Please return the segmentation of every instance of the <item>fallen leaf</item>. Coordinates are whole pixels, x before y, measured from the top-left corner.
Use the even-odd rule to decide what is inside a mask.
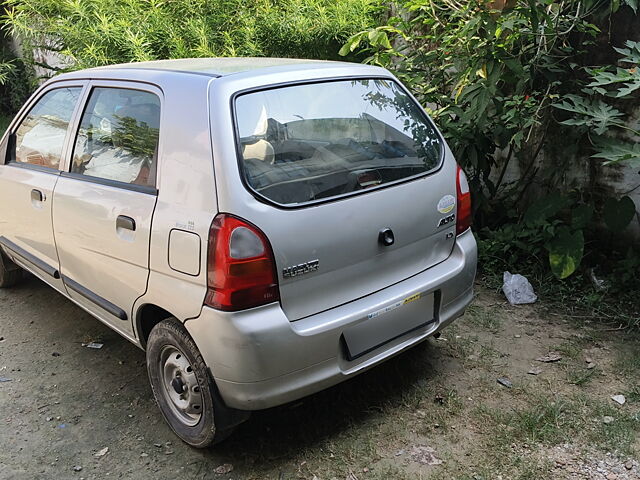
[[[538,375],[542,373],[543,371],[541,368],[537,367],[532,367],[527,373],[531,375]]]

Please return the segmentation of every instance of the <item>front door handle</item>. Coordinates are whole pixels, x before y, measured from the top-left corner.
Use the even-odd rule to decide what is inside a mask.
[[[36,189],[32,189],[31,192],[31,200],[35,202],[42,202],[45,200],[45,196],[41,191]]]
[[[117,229],[125,229],[133,231],[137,230],[136,229],[136,223],[134,219],[130,217],[122,215],[121,215],[116,218],[118,219],[117,220],[116,225]]]

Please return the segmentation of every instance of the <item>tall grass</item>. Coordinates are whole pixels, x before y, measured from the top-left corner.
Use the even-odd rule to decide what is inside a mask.
[[[381,7],[378,0],[115,0],[8,0],[7,27],[22,38],[29,46],[57,52],[68,62],[62,69],[76,69],[123,62],[173,58],[223,56],[269,56],[327,58],[337,58],[337,52],[344,41],[355,32],[373,26]]]

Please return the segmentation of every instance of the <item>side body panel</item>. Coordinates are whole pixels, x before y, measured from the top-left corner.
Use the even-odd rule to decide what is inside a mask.
[[[64,286],[59,274],[59,260],[53,235],[52,218],[53,193],[60,174],[59,170],[12,162],[8,164],[3,163],[7,160],[3,157],[0,161],[0,234],[0,244],[10,258],[58,290],[64,292]],[[49,91],[59,88],[76,87],[82,90],[85,82],[78,80],[68,82],[61,81],[46,84],[33,94],[8,128],[3,143],[7,141],[7,136],[17,128],[34,105]],[[61,153],[60,166],[64,165],[65,158],[68,153],[68,145],[71,127],[69,128]],[[80,106],[79,101],[71,118],[78,113]]]
[[[150,274],[147,292],[135,302],[134,311],[138,312],[147,304],[157,305],[182,321],[198,316],[202,307],[207,287],[206,275],[207,245],[209,228],[217,210],[207,99],[208,86],[213,77],[174,75],[166,77],[162,84],[165,99],[163,116],[164,130],[161,134],[163,145],[158,168],[158,199],[154,214],[150,243]],[[182,232],[189,237],[189,248],[176,250],[176,243],[172,244],[174,250],[169,252],[171,231]],[[187,272],[183,271],[183,265],[191,265]]]
[[[133,332],[130,320],[134,301],[146,291],[148,274],[148,254],[152,215],[156,200],[156,196],[61,176],[56,188],[53,213],[55,237],[60,260],[62,277],[67,284],[70,296],[91,311],[104,318],[129,334]],[[123,311],[125,315],[98,306],[75,287],[72,281],[106,300]],[[121,215],[134,219],[136,226],[135,231],[117,228],[117,218]]]
[[[53,191],[59,177],[58,172],[47,172],[10,165],[0,165],[0,204],[12,207],[0,209],[0,244],[4,247],[7,254],[19,264],[23,264],[25,255],[19,255],[25,251],[35,262],[27,262],[27,268],[31,269],[44,280],[59,289],[64,289],[59,274],[51,275],[52,271],[59,271],[59,263],[52,228],[52,209]],[[39,201],[32,198],[32,190],[41,191],[43,199]],[[35,259],[45,263],[48,268],[39,267]]]

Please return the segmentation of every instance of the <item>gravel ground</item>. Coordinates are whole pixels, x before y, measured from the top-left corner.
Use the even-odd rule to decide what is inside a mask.
[[[228,441],[213,449],[195,450],[180,442],[164,423],[152,397],[144,364],[144,353],[33,277],[17,287],[0,293],[0,479],[170,479],[174,478],[354,480],[392,478],[528,479],[639,479],[640,468],[634,455],[572,442],[559,443],[551,436],[529,441],[528,450],[497,451],[494,441],[498,432],[507,430],[519,446],[525,438],[503,417],[516,408],[537,408],[530,399],[547,394],[557,398],[593,398],[611,410],[604,413],[633,424],[626,413],[639,408],[631,399],[623,408],[612,404],[608,396],[628,389],[625,379],[612,374],[617,343],[597,341],[587,345],[583,330],[542,314],[531,306],[519,310],[505,305],[502,297],[482,290],[475,307],[438,340],[432,340],[353,380],[293,404],[257,413]],[[582,373],[585,352],[597,366],[595,378],[581,385],[566,381],[573,367],[566,357],[550,365],[533,360],[560,343],[578,341],[581,349],[572,361]],[[638,442],[634,432],[621,430],[620,434],[636,453]],[[508,377],[513,389],[496,383],[498,377]],[[91,341],[105,344],[100,350],[82,346]],[[542,367],[538,376],[526,374],[534,366]]]

